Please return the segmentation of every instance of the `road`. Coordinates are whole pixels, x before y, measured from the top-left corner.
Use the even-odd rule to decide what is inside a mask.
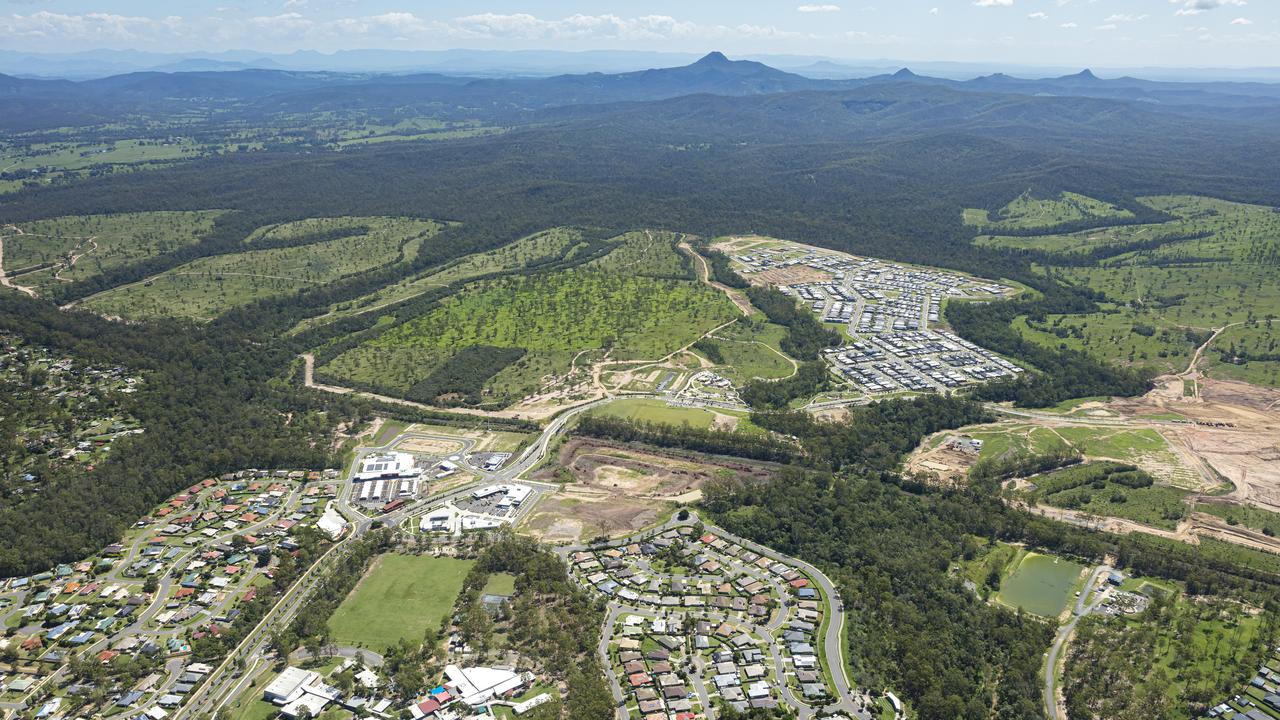
[[[1046,656],[1044,688],[1044,706],[1047,720],[1058,720],[1060,716],[1058,709],[1056,683],[1056,670],[1059,657],[1080,619],[1095,610],[1106,598],[1106,591],[1093,592],[1103,575],[1111,572],[1112,568],[1106,565],[1099,565],[1093,572],[1076,601],[1071,620],[1060,628],[1054,642]]]
[[[787,703],[796,709],[801,720],[816,717],[818,712],[826,713],[843,712],[860,720],[867,720],[871,717],[857,700],[861,695],[848,679],[845,652],[841,637],[845,620],[845,612],[837,589],[828,577],[813,565],[735,535],[723,529],[703,522],[707,531],[765,557],[796,567],[810,577],[819,588],[827,604],[827,616],[830,621],[822,639],[823,653],[822,661],[830,666],[838,702],[822,708],[814,708],[799,697],[783,682],[779,682],[779,691]],[[614,599],[609,602],[609,609],[598,650],[605,667],[610,667],[608,650],[616,622],[620,614],[632,614],[650,618],[659,616],[653,609],[634,606]],[[783,610],[772,615],[767,623],[756,625],[756,634],[768,640],[787,620],[787,612]],[[658,527],[644,531],[645,535],[702,522],[694,511],[684,521],[674,517]],[[778,678],[785,678],[786,665],[772,640],[767,645],[770,661]],[[699,618],[715,621],[737,620],[726,614],[712,609],[698,609],[697,614]],[[621,703],[626,696],[614,674],[607,672],[615,701]],[[787,593],[772,576],[765,577],[750,568],[743,568],[747,572],[766,580],[774,586],[780,597],[786,597]],[[557,553],[566,558],[573,553],[584,549],[588,546],[568,546],[556,548]],[[699,694],[707,708],[706,691],[703,687]],[[626,718],[625,713],[620,707],[619,718]],[[696,693],[700,683],[695,683]]]

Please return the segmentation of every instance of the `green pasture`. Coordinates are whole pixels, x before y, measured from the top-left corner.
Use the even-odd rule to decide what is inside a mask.
[[[158,211],[104,215],[69,216],[18,224],[18,230],[0,230],[4,243],[4,267],[9,274],[30,267],[50,265],[48,269],[20,275],[17,283],[41,289],[60,283],[87,279],[110,269],[131,264],[193,244],[209,231],[222,211]]]
[[[1276,340],[1268,319],[1280,317],[1280,274],[1274,270],[1280,251],[1280,215],[1273,208],[1192,196],[1141,197],[1141,202],[1177,218],[1165,223],[1106,228],[1068,234],[1033,237],[981,237],[978,244],[1062,253],[1089,251],[1099,247],[1149,243],[1153,244],[1084,266],[1059,266],[1039,269],[1106,295],[1099,312],[1087,315],[1047,316],[1042,322],[1020,318],[1015,325],[1028,339],[1048,346],[1078,349],[1107,360],[1152,368],[1159,373],[1184,371],[1197,346],[1215,329],[1244,322],[1241,328],[1230,328],[1204,356],[1211,374],[1267,385],[1280,385],[1280,361],[1274,360]],[[1223,358],[1221,352],[1234,346],[1261,359]]]
[[[795,372],[795,366],[780,348],[780,342],[786,335],[786,329],[780,325],[748,319],[743,319],[717,332],[710,340],[719,350],[724,360],[724,364],[716,368],[716,372],[728,378],[739,386],[755,378],[768,379],[779,379],[788,377]]]
[[[366,647],[380,653],[404,640],[419,642],[428,628],[438,628],[450,610],[474,561],[440,557],[389,554],[381,557],[332,615],[328,624],[333,642],[339,645]]]

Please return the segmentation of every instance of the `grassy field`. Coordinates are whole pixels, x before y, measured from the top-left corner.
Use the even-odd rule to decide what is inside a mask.
[[[334,613],[328,624],[334,642],[341,645],[366,647],[380,652],[405,639],[420,641],[425,629],[438,627],[451,608],[473,563],[468,560],[390,554],[381,557]]]
[[[595,415],[641,421],[679,425],[687,424],[696,428],[710,428],[715,418],[713,413],[705,409],[688,407],[672,406],[663,400],[649,399],[621,399],[609,403],[591,411]]]
[[[1034,614],[1052,618],[1061,614],[1071,600],[1074,592],[1086,568],[1076,563],[1046,555],[1022,551],[1007,569],[996,598],[999,602]]]
[[[1226,352],[1226,356],[1215,353],[1208,353],[1210,372],[1214,376],[1239,380],[1259,385],[1280,386],[1280,359],[1251,359],[1239,364],[1231,359],[1239,356],[1261,358],[1280,358],[1280,333],[1269,320],[1255,321],[1245,325],[1230,328],[1224,331],[1215,342],[1214,347]]]
[[[983,446],[979,456],[982,459],[999,459],[1010,455],[1027,454],[1042,454],[1067,449],[1068,445],[1064,439],[1051,429],[1027,424],[1001,424],[985,426],[969,429],[965,434],[973,438],[983,440]]]
[[[998,230],[1014,230],[1048,228],[1089,219],[1126,219],[1134,217],[1132,212],[1105,202],[1067,191],[1056,198],[1035,198],[1028,193],[1024,193],[997,212],[993,219],[987,211],[979,209],[968,209],[964,211],[964,223],[977,227]]]
[[[1207,338],[1210,330],[1236,323],[1247,324],[1227,331],[1205,357],[1211,373],[1269,385],[1280,385],[1280,361],[1265,359],[1238,364],[1224,363],[1217,350],[1228,350],[1233,344],[1256,355],[1276,352],[1274,332],[1267,325],[1267,318],[1280,316],[1280,275],[1275,268],[1280,259],[1280,215],[1271,208],[1192,196],[1159,196],[1140,199],[1149,206],[1178,217],[1167,223],[1116,227],[1070,234],[1033,237],[980,237],[979,244],[1056,252],[1079,252],[1116,244],[1122,250],[1134,243],[1152,243],[1149,247],[1134,249],[1084,267],[1055,267],[1051,269],[1067,280],[1105,293],[1100,312],[1087,315],[1049,315],[1042,323],[1020,319],[1016,326],[1030,339],[1045,345],[1075,348],[1116,362],[1148,366],[1162,372],[1184,370],[1195,348]]]
[[[613,273],[633,274],[661,278],[695,279],[692,268],[691,258],[676,248],[676,237],[673,233],[644,231],[629,233],[618,238],[621,242],[618,248],[606,255],[586,263],[585,268]]]
[[[785,328],[775,324],[748,319],[743,319],[717,333],[710,341],[718,348],[724,360],[723,364],[716,368],[716,372],[730,379],[739,386],[754,378],[777,379],[788,377],[795,372],[795,366],[780,350],[779,343],[787,333]]]
[[[130,264],[195,243],[210,230],[221,211],[161,211],[107,215],[70,216],[21,224],[17,228],[0,230],[4,243],[4,268],[11,273],[30,267],[49,265],[47,269],[21,275],[16,282],[40,289],[66,281],[76,281],[92,277],[112,268]]]
[[[83,305],[104,314],[133,318],[156,316],[179,316],[206,321],[235,306],[289,293],[413,257],[424,240],[437,231],[440,225],[430,221],[395,218],[336,218],[324,220],[308,220],[258,231],[246,240],[246,251],[201,258],[141,282],[117,288],[88,298]],[[321,231],[368,226],[368,233],[292,247],[249,249],[270,239],[289,239]]]
[[[581,350],[608,347],[614,360],[656,359],[673,352],[734,317],[734,306],[724,295],[695,281],[659,279],[636,274],[577,268],[544,275],[514,276],[469,284],[432,311],[394,327],[335,358],[322,369],[328,377],[378,385],[394,392],[406,392],[458,351],[473,344],[527,349],[525,356],[487,380],[484,393],[495,403],[507,404],[536,391],[569,370],[573,359]]]
[[[333,305],[326,314],[305,320],[290,331],[294,334],[342,318],[363,313],[412,298],[437,288],[490,273],[517,269],[563,256],[580,241],[580,232],[566,228],[553,228],[521,239],[492,251],[470,255],[378,289],[353,300]]]
[[[509,596],[514,593],[515,585],[515,577],[508,573],[491,573],[489,579],[483,590],[483,594],[491,594]]]
[[[1178,455],[1171,450],[1165,437],[1155,430],[1147,429],[1136,430],[1078,426],[1058,428],[1056,433],[1087,458],[1109,459],[1138,465],[1151,474],[1160,482],[1187,489],[1198,487],[1202,481],[1194,471],[1185,465]]]

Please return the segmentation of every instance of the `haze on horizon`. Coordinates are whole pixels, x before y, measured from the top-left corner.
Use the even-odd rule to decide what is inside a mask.
[[[248,50],[270,54],[309,50],[327,53],[352,49],[439,50],[465,47],[481,50],[612,50],[702,53],[713,47],[734,54],[768,55],[799,54],[850,60],[889,58],[905,60],[1009,63],[1030,66],[1095,67],[1256,67],[1277,65],[1280,47],[1280,4],[1258,0],[777,0],[744,3],[731,0],[708,0],[699,3],[548,0],[537,2],[443,0],[429,4],[404,0],[192,0],[175,5],[145,0],[0,0],[0,48],[26,53],[68,53],[94,49],[135,50],[167,53]]]

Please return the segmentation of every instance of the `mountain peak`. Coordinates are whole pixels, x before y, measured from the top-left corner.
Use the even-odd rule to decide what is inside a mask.
[[[893,74],[893,77],[901,79],[909,79],[918,77],[915,73],[908,68],[904,67]]]
[[[716,51],[711,51],[694,64],[700,66],[723,65],[732,63],[722,52]]]
[[[1098,78],[1091,70],[1087,68],[1078,73],[1069,77],[1073,79],[1088,80],[1098,80]]]

